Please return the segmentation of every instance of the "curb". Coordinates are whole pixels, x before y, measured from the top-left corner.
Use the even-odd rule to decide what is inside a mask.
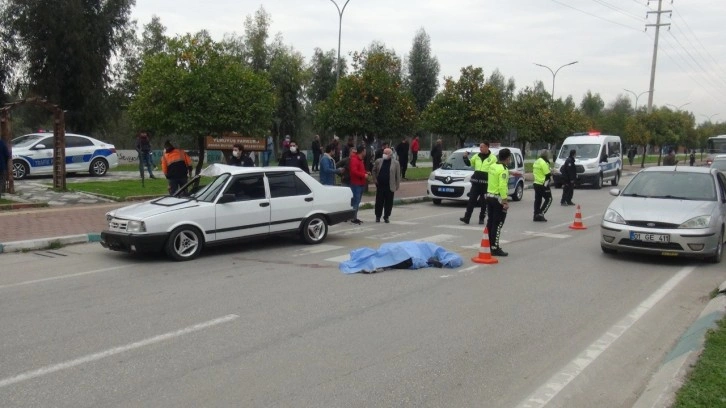
[[[665,358],[661,366],[654,374],[643,392],[632,408],[646,408],[670,406],[674,403],[676,394],[684,383],[687,375],[691,370],[703,350],[707,331],[717,327],[716,322],[726,316],[726,281],[719,288],[720,293],[707,304],[699,317],[680,338],[677,344]]]
[[[100,233],[87,233],[89,234],[84,234],[47,238],[0,243],[0,253],[18,252],[34,250],[48,249],[57,246],[62,246],[74,244],[79,244],[93,242],[100,242]]]

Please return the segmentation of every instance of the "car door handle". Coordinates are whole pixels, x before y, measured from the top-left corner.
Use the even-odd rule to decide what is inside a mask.
[[[312,197],[306,197],[305,200],[307,202],[311,202],[315,199]]]
[[[266,207],[270,205],[270,203],[268,202],[262,202],[264,203],[260,203],[259,206],[262,207]]]

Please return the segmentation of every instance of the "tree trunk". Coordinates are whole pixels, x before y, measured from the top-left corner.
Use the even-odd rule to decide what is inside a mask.
[[[199,161],[197,164],[195,171],[195,175],[200,175],[201,171],[204,166],[206,152],[204,144],[205,140],[205,136],[198,136],[197,140],[198,144],[199,157]]]
[[[644,168],[645,161],[647,150],[647,145],[643,145],[643,152],[641,162],[641,168]]]

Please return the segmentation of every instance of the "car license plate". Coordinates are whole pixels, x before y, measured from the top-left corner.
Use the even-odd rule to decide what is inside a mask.
[[[443,187],[439,187],[439,191],[445,193],[453,193],[455,191],[454,188]]]
[[[642,233],[630,231],[630,239],[634,241],[655,242],[666,243],[670,243],[670,234],[658,234]]]

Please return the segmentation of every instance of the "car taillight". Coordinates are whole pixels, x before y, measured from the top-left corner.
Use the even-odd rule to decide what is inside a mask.
[[[116,149],[114,148],[109,149],[111,150],[111,152],[115,154],[116,153],[117,153]]]

